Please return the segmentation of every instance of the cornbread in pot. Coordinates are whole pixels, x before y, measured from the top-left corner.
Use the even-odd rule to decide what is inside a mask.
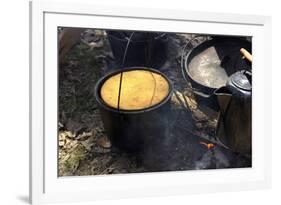
[[[160,74],[151,71],[143,70],[131,70],[129,71],[124,71],[123,73],[121,87],[120,100],[119,109],[126,110],[139,110],[151,107],[161,102],[168,95],[169,91],[169,85],[166,79]],[[113,108],[118,109],[118,99],[121,73],[112,76],[104,82],[101,88],[101,97],[105,103],[109,106]]]

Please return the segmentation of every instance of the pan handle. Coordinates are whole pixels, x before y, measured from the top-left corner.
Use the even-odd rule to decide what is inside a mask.
[[[240,51],[243,56],[250,62],[252,63],[253,58],[252,60],[252,54],[247,51],[246,49],[242,48],[241,47]]]
[[[197,90],[193,89],[193,93],[200,96],[204,98],[209,98],[213,96],[213,94],[207,94]]]

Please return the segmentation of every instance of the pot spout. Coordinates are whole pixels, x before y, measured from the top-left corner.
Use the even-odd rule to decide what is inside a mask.
[[[220,109],[220,111],[224,114],[226,111],[232,97],[232,95],[228,88],[224,86],[224,87],[219,88],[214,91],[214,93],[217,97],[217,101],[219,105]]]

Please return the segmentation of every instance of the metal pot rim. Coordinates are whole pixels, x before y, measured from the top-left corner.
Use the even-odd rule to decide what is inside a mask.
[[[157,70],[152,68],[142,67],[127,67],[125,68],[116,70],[107,74],[98,80],[95,86],[95,96],[98,103],[101,106],[105,109],[109,111],[114,112],[120,114],[138,114],[152,111],[160,107],[165,104],[171,99],[173,92],[173,86],[169,79],[161,72]],[[105,81],[106,80],[112,76],[121,72],[122,71],[130,71],[132,70],[144,70],[153,72],[159,74],[163,77],[165,78],[169,85],[169,91],[167,96],[160,102],[150,107],[142,109],[132,110],[124,110],[120,109],[120,110],[113,108],[107,105],[102,99],[100,95],[100,89],[103,84]]]
[[[128,42],[128,39],[126,38],[120,38],[108,33],[107,34],[107,35],[114,39],[118,41],[124,42]],[[158,39],[166,36],[166,33],[162,33],[158,32],[160,33],[152,39],[155,40],[157,40]],[[148,41],[147,39],[145,40],[133,40],[132,38],[131,43],[143,43]],[[130,31],[133,32],[139,32],[137,31]],[[150,33],[154,33],[156,32],[152,32]],[[115,30],[118,31],[120,30]],[[128,37],[129,39],[129,36]]]

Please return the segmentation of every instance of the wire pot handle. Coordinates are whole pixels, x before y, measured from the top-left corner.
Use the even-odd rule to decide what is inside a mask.
[[[125,63],[127,52],[129,45],[133,36],[135,32],[134,33],[133,31],[128,39],[124,53],[122,61],[122,65],[121,68],[122,70],[120,74],[119,88],[118,93],[118,101],[117,108],[119,112],[120,109],[120,99],[122,87],[123,74],[123,70]]]

